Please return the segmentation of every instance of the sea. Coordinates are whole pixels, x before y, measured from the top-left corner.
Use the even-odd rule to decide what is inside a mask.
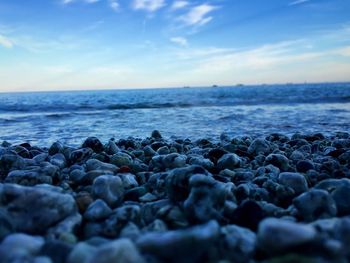
[[[191,87],[155,89],[41,92],[0,93],[0,142],[5,141],[15,144],[26,142],[40,146],[50,146],[53,142],[58,141],[74,146],[81,144],[88,136],[96,136],[104,143],[113,138],[144,138],[150,135],[153,130],[159,130],[165,138],[196,139],[205,138],[218,141],[222,133],[232,136],[264,136],[271,133],[282,133],[290,136],[295,133],[309,134],[320,132],[330,136],[340,132],[350,132],[350,83],[319,83],[317,84],[249,85],[241,85],[222,87]]]

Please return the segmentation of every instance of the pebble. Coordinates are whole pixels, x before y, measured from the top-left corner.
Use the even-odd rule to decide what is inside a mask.
[[[238,155],[231,153],[230,154],[226,154],[221,157],[218,161],[217,164],[218,168],[222,170],[224,169],[228,169],[232,170],[241,166],[242,161]]]
[[[3,142],[0,147],[0,262],[56,263],[127,262],[286,262],[347,262],[350,255],[349,243],[350,223],[350,202],[349,133],[335,133],[330,138],[320,134],[303,135],[298,133],[290,138],[282,134],[270,134],[265,137],[238,136],[231,138],[229,133],[222,135],[219,140],[205,138],[196,140],[172,138],[166,140],[157,130],[147,138],[110,139],[105,145],[95,137],[88,137],[79,148],[68,146],[58,141],[48,148],[32,146],[28,143],[13,145]]]
[[[111,213],[112,215],[112,210],[102,199],[98,199],[91,203],[87,209],[84,214],[84,218],[87,220],[92,221],[96,221],[107,218]]]
[[[112,208],[118,205],[122,202],[124,195],[123,181],[117,176],[109,175],[102,175],[98,177],[93,181],[92,190],[92,194],[97,198],[99,198],[105,201]]]
[[[128,239],[122,238],[105,244],[98,247],[91,257],[88,257],[84,263],[97,263],[95,262],[104,263],[113,263],[117,262],[130,263],[141,263],[145,262],[139,252],[137,248],[133,243],[133,242]]]
[[[314,241],[317,237],[317,233],[315,229],[311,226],[303,224],[297,223],[292,222],[281,219],[273,218],[267,218],[260,223],[258,230],[257,237],[258,247],[268,254],[273,255],[281,253],[285,253],[299,246],[301,246]]]
[[[164,232],[151,233],[147,233],[141,236],[135,243],[142,253],[149,253],[164,261],[171,262],[198,262],[198,260],[205,258],[208,260],[210,256],[211,249],[215,248],[215,243],[220,239],[220,229],[218,223],[215,221],[211,221],[207,223],[183,230],[176,230]]]
[[[308,186],[307,182],[305,178],[302,174],[298,173],[284,172],[282,173],[280,173],[278,177],[278,182],[283,185],[292,188],[295,192],[296,195],[298,195],[308,190]]]
[[[5,213],[12,219],[12,224],[16,230],[31,234],[44,234],[48,227],[52,226],[63,220],[77,211],[77,207],[72,196],[44,189],[22,186],[11,184],[0,184],[0,201],[2,206],[6,207]],[[30,209],[30,214],[27,210]]]
[[[335,202],[331,195],[326,191],[317,189],[313,189],[304,193],[294,199],[293,202],[294,205],[298,211],[299,215],[306,221],[309,222],[322,218],[329,218],[337,215],[337,207]]]

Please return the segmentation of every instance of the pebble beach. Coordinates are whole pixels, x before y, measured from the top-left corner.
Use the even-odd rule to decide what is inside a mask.
[[[75,147],[56,142],[45,147],[25,143],[13,144],[3,141],[0,148],[0,262],[56,263],[173,262],[323,262],[350,262],[350,133],[338,132],[331,136],[320,133],[284,135],[279,133],[272,133],[266,136],[230,136],[222,133],[219,141],[207,139],[175,139],[164,137],[156,129],[148,138],[115,138],[105,141],[90,136]]]

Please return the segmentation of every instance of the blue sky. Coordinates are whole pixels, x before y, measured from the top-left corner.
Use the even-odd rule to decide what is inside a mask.
[[[350,81],[350,0],[210,0],[206,1],[164,0],[0,0],[0,91],[52,90],[163,87],[220,85],[293,82]]]

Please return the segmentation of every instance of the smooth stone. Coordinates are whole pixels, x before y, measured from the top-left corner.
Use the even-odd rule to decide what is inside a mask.
[[[141,232],[137,225],[131,221],[124,226],[120,232],[119,238],[127,238],[133,241],[134,241],[140,236]]]
[[[256,247],[256,234],[248,229],[244,228],[234,225],[228,225],[221,228],[221,234],[222,236],[220,248],[220,255],[222,255],[222,259],[229,260],[230,262],[241,263],[250,262],[254,255]]]
[[[283,185],[286,186],[290,187],[294,190],[297,195],[304,192],[308,190],[308,186],[307,182],[305,178],[302,174],[296,173],[286,172],[282,172],[284,173],[280,173],[278,177],[278,182]]]
[[[156,196],[151,193],[147,193],[145,194],[139,198],[140,202],[152,202],[157,200],[158,199],[157,196]]]
[[[165,155],[170,154],[170,150],[169,150],[168,146],[163,146],[159,148],[158,147],[157,153],[160,155]]]
[[[28,187],[10,184],[0,184],[0,204],[5,208],[5,212],[11,219],[14,226],[17,231],[21,231],[32,234],[43,234],[49,227],[53,226],[76,212],[77,208],[75,201],[71,195],[57,192],[41,188]],[[30,208],[30,213],[28,213],[28,208]]]
[[[190,192],[189,183],[190,178],[195,174],[203,174],[207,176],[211,175],[203,168],[199,166],[195,165],[187,167],[174,169],[170,171],[168,175],[165,180],[165,185],[166,191],[170,199],[174,201],[181,201],[185,200],[188,196]]]
[[[115,165],[114,164],[106,163],[96,159],[89,159],[86,163],[86,171],[99,170],[107,170],[112,172],[113,173],[117,172],[119,168]]]
[[[54,142],[50,147],[48,151],[49,155],[53,156],[54,155],[58,153],[63,153],[64,149],[64,147],[62,143],[58,142]]]
[[[160,232],[164,232],[168,231],[168,228],[164,221],[163,221],[160,219],[155,219],[154,221],[145,227],[143,229],[144,232],[153,232],[151,233]]]
[[[64,169],[62,168],[66,167],[67,163],[65,156],[61,153],[58,153],[54,154],[54,155],[50,157],[50,163],[60,168],[60,169]]]
[[[161,133],[157,130],[153,130],[151,134],[151,137],[155,139],[162,139]]]
[[[74,234],[76,231],[80,226],[82,222],[82,216],[80,213],[76,212],[76,213],[67,217],[56,225],[48,229],[46,237],[48,238],[55,239],[59,240],[64,242],[73,244],[76,243],[77,239]]]
[[[158,211],[162,209],[164,207],[171,205],[171,203],[169,199],[162,199],[160,200],[155,201],[151,202],[148,202],[142,205],[141,210],[141,217],[145,223],[146,225],[151,223],[152,222],[157,219],[157,215]]]
[[[98,199],[91,203],[87,209],[84,214],[84,218],[87,220],[92,221],[96,221],[107,218],[112,212],[112,210],[102,199]]]
[[[243,227],[248,228],[254,231],[256,231],[257,228],[260,222],[265,218],[265,214],[263,210],[259,204],[254,201],[250,200],[248,200],[243,202],[235,209],[230,217],[230,222]]]
[[[134,175],[130,173],[120,173],[116,175],[122,180],[122,183],[125,190],[127,190],[133,188],[140,186],[139,185]]]
[[[305,158],[304,154],[300,151],[296,150],[294,150],[289,157],[291,160],[296,161],[300,160],[304,160]]]
[[[31,170],[14,170],[9,173],[4,181],[5,183],[16,184],[26,186],[32,186],[38,184],[52,184],[52,177],[48,175],[44,174],[40,171],[40,168],[34,168]]]
[[[298,211],[298,213],[305,221],[309,222],[313,221],[317,219],[328,218],[333,217],[337,215],[337,207],[335,202],[331,195],[326,191],[317,189],[313,189],[309,191],[302,194],[294,199],[293,202],[294,205]]]
[[[102,175],[98,177],[93,181],[92,190],[92,194],[97,198],[99,198],[105,201],[112,208],[116,206],[122,202],[124,195],[124,190],[122,181],[118,176],[108,175]]]
[[[85,242],[81,242],[77,244],[70,253],[67,259],[67,263],[83,263],[88,261],[96,251],[98,249],[94,246],[90,245]]]
[[[6,212],[4,208],[0,208],[0,242],[7,236],[14,232],[14,227],[12,223],[12,220]]]
[[[198,174],[192,176],[189,181],[190,189],[190,193],[188,197],[184,202],[183,206],[186,214],[189,220],[193,222],[206,222],[212,219],[220,219],[222,215],[225,205],[225,200],[234,200],[234,185],[231,183],[223,183],[215,181],[213,178],[203,175]]]
[[[199,262],[198,260],[205,258],[209,261],[211,254],[211,252],[215,247],[216,242],[220,239],[220,229],[219,224],[215,221],[211,221],[205,224],[196,226],[182,230],[176,230],[164,232],[152,233],[146,233],[139,238],[136,242],[137,247],[139,248],[141,252],[153,255],[166,262]]]
[[[342,186],[345,186],[350,187],[350,179],[346,178],[341,178],[343,179],[326,179],[321,181],[314,186],[315,189],[320,189],[325,190],[331,193],[333,191],[338,188]]]
[[[217,164],[218,168],[222,170],[227,169],[228,169],[232,170],[241,166],[242,162],[242,161],[239,156],[233,153],[223,155],[218,161]]]
[[[307,160],[302,160],[298,161],[298,162],[296,166],[297,171],[303,173],[305,173],[310,170],[314,170],[315,168],[314,164],[311,161]]]
[[[350,213],[350,186],[346,185],[342,185],[342,186],[337,187],[331,194],[336,204],[338,213],[338,216],[342,216],[349,215]]]
[[[53,240],[51,241],[47,241],[41,248],[40,255],[46,256],[50,258],[53,262],[54,263],[65,263],[67,260],[68,256],[74,247],[70,244],[57,240]]]
[[[151,162],[152,166],[157,168],[160,169],[166,169],[171,168],[169,169],[184,167],[186,164],[187,157],[185,155],[181,155],[177,153],[170,153],[172,154],[164,155],[157,155],[152,158]]]
[[[125,193],[125,195],[124,200],[135,201],[139,201],[141,197],[148,193],[148,191],[146,187],[142,186],[138,187],[137,187],[127,190]]]
[[[214,163],[209,159],[204,158],[201,156],[190,156],[188,160],[188,163],[191,165],[196,165],[201,166],[206,169],[212,169],[214,167]]]
[[[69,156],[69,160],[72,164],[75,163],[81,163],[85,161],[90,158],[93,153],[93,150],[90,148],[83,148],[81,149],[75,150],[70,153]]]
[[[259,226],[257,235],[258,247],[268,254],[273,255],[277,254],[284,253],[296,247],[304,245],[311,242],[315,240],[317,236],[317,232],[312,226],[293,222],[275,218],[267,218],[261,222]]]
[[[289,159],[285,156],[282,154],[270,154],[266,157],[265,161],[265,165],[271,164],[278,168],[282,171],[288,171],[289,167]]]
[[[110,161],[113,164],[119,167],[124,166],[128,166],[132,165],[132,160],[131,156],[123,152],[119,152],[111,156]]]
[[[248,149],[248,153],[253,155],[257,155],[261,153],[264,154],[266,154],[270,152],[271,148],[269,143],[267,140],[259,138],[257,138],[249,145]]]
[[[88,137],[84,142],[82,145],[83,148],[91,148],[93,151],[98,153],[103,151],[104,149],[103,145],[98,138],[94,137]]]
[[[117,262],[130,263],[141,263],[145,262],[138,250],[132,242],[128,239],[122,238],[124,239],[119,239],[100,246],[97,249],[93,255],[87,259],[84,263],[97,263],[95,262],[104,263],[113,263]]]
[[[0,261],[5,262],[15,255],[19,256],[20,255],[37,255],[40,251],[45,242],[44,238],[40,236],[31,236],[26,234],[20,233],[16,233],[8,236],[4,239],[0,245]]]

